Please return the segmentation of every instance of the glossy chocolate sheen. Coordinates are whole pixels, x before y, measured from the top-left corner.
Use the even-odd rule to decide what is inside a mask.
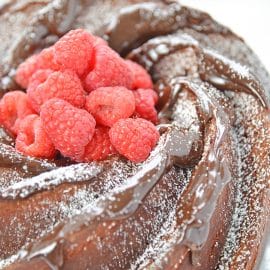
[[[151,73],[159,96],[160,140],[156,148],[145,162],[137,165],[115,157],[103,162],[87,164],[72,164],[66,160],[45,161],[22,156],[14,150],[12,140],[3,130],[0,134],[1,149],[0,154],[0,229],[0,268],[15,269],[224,269],[253,269],[259,254],[260,244],[269,214],[267,191],[269,187],[269,163],[270,127],[268,98],[270,86],[269,76],[258,60],[242,40],[226,28],[213,21],[209,15],[180,5],[177,1],[64,0],[42,1],[25,0],[21,1],[5,1],[0,8],[0,33],[9,28],[11,34],[4,36],[0,49],[1,62],[0,77],[0,88],[3,92],[17,88],[12,78],[17,65],[34,52],[50,45],[70,29],[83,28],[106,39],[111,47],[124,56],[141,64]]]

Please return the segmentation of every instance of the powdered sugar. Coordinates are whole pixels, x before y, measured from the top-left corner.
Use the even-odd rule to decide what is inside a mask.
[[[80,164],[59,168],[45,161],[41,166],[45,172],[31,178],[26,178],[22,172],[9,172],[4,177],[8,180],[12,177],[14,182],[1,183],[1,189],[6,195],[27,197],[29,208],[23,211],[24,219],[20,220],[16,212],[12,217],[11,226],[4,231],[10,238],[14,237],[14,245],[11,249],[15,255],[22,242],[27,231],[25,224],[31,220],[32,225],[26,241],[26,245],[41,237],[46,235],[62,221],[66,222],[93,206],[101,195],[106,197],[113,191],[120,190],[126,180],[136,174],[138,167],[133,164],[120,161],[113,161],[111,170],[107,173],[102,173],[102,165],[96,164]],[[265,127],[265,118],[260,116],[263,112],[260,106],[253,97],[243,94],[226,94],[232,103],[230,108],[235,114],[236,122],[233,127],[233,144],[235,151],[237,174],[236,180],[237,184],[236,205],[228,238],[218,269],[229,269],[232,261],[236,262],[241,270],[251,252],[248,245],[249,236],[253,236],[253,244],[258,246],[256,234],[260,230],[257,218],[264,210],[262,203],[259,198],[266,186],[264,181],[269,176],[268,161],[264,151],[270,145],[265,141],[269,140],[269,129]],[[140,235],[147,230],[149,245],[140,255],[129,253],[131,262],[133,261],[132,269],[140,269],[157,259],[153,268],[162,267],[158,259],[168,252],[176,236],[173,232],[175,221],[174,209],[176,203],[169,203],[169,195],[175,190],[179,189],[178,199],[181,195],[181,191],[187,184],[191,176],[192,170],[177,169],[173,168],[166,181],[170,184],[160,192],[149,200],[147,207],[154,206],[160,210],[153,223],[151,219],[142,219],[141,225],[137,220],[131,220],[126,227],[121,227],[117,232],[120,240],[118,244],[123,247],[122,253],[128,252],[127,246],[143,242],[140,238],[135,238],[133,242],[129,240],[128,228]],[[196,121],[196,105],[189,101],[182,102],[178,101],[174,110],[173,117],[177,118],[177,122],[187,129],[190,125],[195,133],[199,131]],[[31,169],[29,165],[29,160],[23,160],[21,156],[12,152],[10,147],[4,146],[2,152],[4,159],[9,159],[12,164],[22,164],[23,171],[28,174]],[[211,49],[211,54],[231,67],[233,72],[240,74],[243,79],[249,76],[249,69],[215,54]],[[161,43],[154,51],[150,52],[147,64],[152,65],[159,57],[168,54],[168,47]],[[0,268],[26,254],[19,252],[16,256],[12,256],[5,261],[1,261]],[[57,190],[60,197],[55,199],[41,195],[51,189]],[[120,254],[114,258],[120,265],[125,265],[127,259]],[[221,99],[224,94],[223,92],[213,91],[211,95],[217,99]],[[176,175],[179,179],[179,185],[175,186],[169,181]],[[149,158],[150,161],[157,152],[162,150],[159,145]],[[107,246],[117,255],[117,247],[112,245]],[[133,186],[137,184],[135,177],[133,182],[128,183]],[[235,251],[239,251],[239,256],[234,257]],[[96,244],[102,248],[102,240]],[[13,203],[13,200],[6,200],[5,203]],[[20,193],[22,188],[26,188],[25,192]],[[11,189],[12,185],[15,189],[14,194]],[[109,267],[104,263],[104,270]],[[165,139],[162,135],[160,143]],[[240,244],[244,247],[238,250]],[[158,12],[154,16],[161,16]],[[38,194],[34,191],[43,191]],[[169,240],[166,236],[172,236]],[[48,250],[40,250],[46,253]],[[197,192],[199,198],[201,193]],[[237,54],[238,49],[233,53]],[[163,227],[158,225],[163,223]],[[240,43],[240,47],[244,45]],[[124,233],[124,237],[120,238]]]
[[[267,164],[269,164],[269,158],[263,150],[257,155],[254,148],[263,148],[267,151],[266,147],[270,145],[270,131],[261,126],[265,125],[264,120],[260,117],[261,109],[257,106],[252,97],[242,94],[240,98],[234,101],[237,108],[237,113],[236,132],[234,136],[235,153],[238,158],[238,175],[236,181],[236,206],[233,214],[232,221],[227,240],[222,256],[220,260],[220,265],[216,268],[220,270],[230,269],[231,263],[237,264],[237,269],[244,269],[246,262],[250,255],[251,246],[254,249],[260,245],[260,235],[264,229],[259,226],[264,221],[259,222],[258,218],[262,219],[267,218],[266,210],[262,199],[267,188],[267,181],[264,179],[270,179],[270,170]],[[253,164],[247,166],[247,161],[253,156]],[[243,128],[244,123],[250,123],[247,129]],[[255,134],[261,133],[260,140]],[[247,103],[254,106],[246,106]],[[252,240],[248,240],[250,236]]]
[[[219,60],[231,67],[231,72],[233,72],[240,75],[243,78],[249,78],[250,76],[250,71],[248,67],[244,65],[241,65],[241,64],[227,58],[216,52],[212,50],[206,49],[205,52],[211,55],[217,60]]]
[[[79,164],[61,168],[54,170],[50,172],[46,172],[34,177],[25,179],[22,181],[14,184],[9,187],[4,189],[0,191],[0,196],[3,198],[11,198],[15,199],[17,197],[24,198],[34,193],[34,192],[51,189],[54,186],[69,182],[74,182],[74,179],[76,179],[76,182],[84,181],[88,181],[97,176],[102,170],[102,166],[99,166],[94,163],[90,164]]]

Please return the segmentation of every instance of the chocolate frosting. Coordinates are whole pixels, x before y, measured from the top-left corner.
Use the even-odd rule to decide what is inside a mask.
[[[270,171],[266,168],[269,163],[268,149],[270,144],[269,105],[267,90],[270,84],[269,77],[261,67],[256,64],[258,60],[253,54],[251,60],[244,57],[249,51],[243,41],[228,29],[218,24],[207,14],[182,6],[176,1],[113,1],[67,0],[41,1],[26,0],[9,2],[0,7],[0,23],[19,36],[16,40],[12,36],[5,36],[0,51],[2,57],[0,75],[2,92],[17,88],[12,78],[17,65],[34,52],[48,46],[70,29],[82,27],[107,39],[110,46],[126,57],[143,65],[151,74],[159,96],[160,140],[156,148],[144,163],[136,165],[116,157],[103,162],[84,164],[72,164],[66,160],[47,161],[22,156],[14,150],[11,138],[5,133],[1,133],[0,161],[3,178],[0,182],[0,225],[5,228],[5,235],[0,236],[0,268],[18,260],[10,269],[26,269],[35,263],[51,269],[156,269],[181,268],[187,253],[191,253],[188,270],[194,267],[204,267],[202,260],[203,248],[207,243],[221,195],[228,190],[233,194],[228,202],[228,208],[236,208],[222,222],[227,242],[223,248],[217,249],[212,268],[221,266],[233,265],[236,269],[250,260],[243,255],[248,245],[247,240],[257,228],[262,232],[268,215],[263,207],[264,199],[257,200],[241,218],[247,232],[237,235],[236,244],[230,252],[230,236],[238,225],[232,218],[243,205],[237,200],[254,199],[251,194],[241,196],[248,186],[256,188],[257,198],[264,198]],[[27,215],[20,215],[20,211],[24,213],[28,210],[31,221],[23,233],[12,236],[16,227],[13,221],[17,219],[22,224],[27,224]],[[260,217],[262,221],[257,227],[245,218],[251,215],[256,219],[256,212],[251,210],[262,206]],[[54,220],[45,220],[37,214],[48,208],[48,213]],[[78,192],[85,192],[80,206],[74,202]],[[235,50],[241,59],[235,58],[226,46]],[[9,218],[4,213],[5,209],[13,209]],[[63,215],[63,207],[69,208],[68,214]],[[245,246],[241,247],[242,241],[246,240]],[[15,238],[14,243],[5,243]],[[75,259],[78,251],[80,260]],[[19,18],[12,24],[12,18]],[[10,172],[15,165],[16,172]],[[35,226],[41,230],[32,231]],[[245,151],[242,145],[248,145]],[[223,46],[228,41],[229,45]]]

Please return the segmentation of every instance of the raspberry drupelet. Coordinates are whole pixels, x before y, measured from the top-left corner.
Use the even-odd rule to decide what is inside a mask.
[[[134,119],[128,118],[130,119],[122,119],[117,122],[111,129],[109,133],[111,141],[116,150],[121,154],[130,160],[134,162],[141,162],[145,160],[149,155],[151,151],[156,144],[159,138],[159,133],[155,127],[152,123],[146,120],[141,118]]]
[[[84,153],[86,145],[90,142],[94,134],[96,122],[92,115],[83,109],[79,109],[73,106],[69,103],[61,99],[53,98],[42,105],[40,114],[42,122],[46,131],[48,135],[52,141],[56,149],[60,151],[63,156],[68,157],[76,161],[81,159]]]

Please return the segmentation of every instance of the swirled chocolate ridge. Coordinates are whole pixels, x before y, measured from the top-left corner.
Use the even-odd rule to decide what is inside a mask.
[[[213,218],[220,207],[222,194],[235,185],[235,179],[246,178],[238,172],[239,168],[243,169],[237,161],[247,164],[252,164],[254,168],[264,170],[264,175],[254,176],[252,182],[266,183],[270,172],[261,167],[270,160],[265,153],[269,147],[269,121],[266,108],[268,103],[265,91],[256,78],[248,70],[204,46],[197,34],[203,33],[206,39],[215,37],[245,46],[241,40],[225,28],[217,24],[206,14],[181,6],[173,1],[82,1],[84,9],[78,3],[78,17],[74,22],[67,16],[69,23],[75,27],[88,26],[94,32],[106,36],[112,47],[125,54],[132,48],[143,45],[131,53],[130,57],[146,66],[151,72],[160,95],[160,115],[163,122],[169,124],[160,127],[163,134],[158,146],[146,162],[138,166],[115,160],[109,161],[111,165],[91,176],[86,175],[82,183],[77,183],[84,171],[79,171],[72,176],[63,174],[60,179],[54,179],[55,171],[45,172],[45,178],[49,177],[56,186],[51,190],[52,185],[42,181],[44,174],[35,178],[38,185],[28,185],[30,172],[15,181],[24,188],[24,200],[20,199],[22,192],[15,184],[1,190],[0,222],[11,228],[16,228],[12,222],[12,215],[23,224],[27,222],[26,216],[18,216],[18,210],[25,214],[28,210],[34,226],[41,228],[41,232],[32,232],[31,228],[23,232],[11,247],[6,247],[0,257],[5,258],[16,253],[25,244],[24,251],[18,254],[21,260],[17,265],[11,265],[10,269],[27,269],[33,265],[55,269],[84,269],[88,267],[92,269],[128,269],[142,257],[146,256],[145,260],[140,264],[158,268],[158,264],[150,261],[159,259],[163,269],[169,269],[174,266],[189,269],[193,267],[214,268],[222,248],[213,248],[214,259],[204,260],[202,255],[212,234],[217,233],[222,243],[229,227],[229,222],[231,215],[230,206],[226,210],[226,218],[220,222],[223,234],[212,226]],[[241,153],[235,153],[234,147],[243,139],[244,135],[240,133],[234,139],[237,119],[242,112],[234,108],[240,108],[236,101],[246,99],[257,109],[251,113],[259,121],[254,128],[258,134],[253,134],[257,149],[261,151],[260,162],[248,159]],[[164,234],[170,245],[165,248],[161,238],[159,253],[152,252],[150,257],[144,254],[154,241],[170,216],[174,217],[173,221],[168,223],[166,232],[173,228],[174,238]],[[77,210],[67,215],[52,206],[62,202],[70,211],[74,204],[73,199],[78,191],[86,191],[82,205],[75,205]],[[57,15],[63,8],[62,4],[71,5],[73,1],[54,1],[42,11]],[[44,219],[38,213],[47,209],[54,218],[54,223]],[[139,35],[125,31],[124,25],[129,25],[129,18]],[[168,67],[174,65],[173,72],[168,73],[161,68],[164,64]],[[44,40],[53,33],[57,36],[62,33],[49,30],[44,35]],[[14,164],[12,160],[4,160],[3,169]],[[251,123],[242,123],[243,128],[248,134]],[[32,166],[36,160],[25,159],[23,163]],[[36,48],[47,46],[39,40],[35,44]],[[103,20],[105,8],[109,9],[105,24]],[[3,211],[8,208],[13,210],[8,217]],[[3,236],[0,240],[0,246],[4,245],[7,238]],[[173,33],[181,28],[189,34]],[[235,196],[231,195],[228,204],[232,206]],[[26,56],[29,52],[17,56],[18,61]],[[12,14],[13,5],[4,7]],[[47,21],[40,20],[38,25],[47,25]],[[38,166],[34,165],[37,174],[42,173]],[[156,38],[152,37],[167,34],[172,35]],[[25,237],[33,240],[26,244]],[[59,3],[59,10],[55,9],[55,3]],[[32,244],[35,238],[39,239],[37,244]],[[188,260],[192,249],[192,262]],[[27,31],[24,40],[29,40]],[[53,18],[51,24],[58,25]],[[11,237],[10,231],[6,230],[6,234]]]

